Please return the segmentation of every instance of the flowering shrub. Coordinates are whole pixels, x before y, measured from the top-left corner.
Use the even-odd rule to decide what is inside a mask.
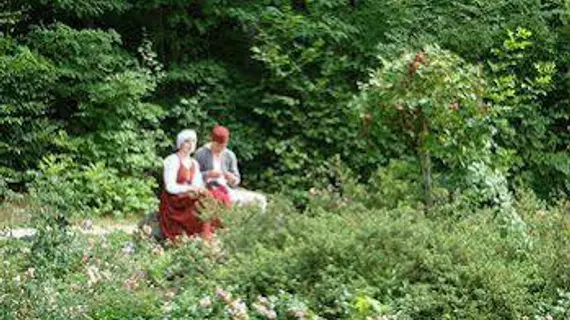
[[[570,263],[570,219],[566,214],[570,206],[566,201],[549,207],[527,192],[516,192],[512,205],[524,221],[532,244],[525,255],[518,254],[520,238],[515,234],[504,234],[504,228],[497,224],[490,210],[480,210],[474,214],[443,215],[437,213],[450,207],[435,205],[429,218],[412,206],[366,206],[356,201],[358,197],[344,190],[345,204],[328,213],[316,209],[321,205],[329,206],[338,197],[319,191],[309,205],[310,211],[304,215],[296,212],[286,200],[275,201],[262,216],[247,208],[235,208],[223,216],[224,226],[211,241],[184,237],[175,242],[157,243],[145,227],[133,235],[117,232],[104,236],[92,236],[70,233],[65,223],[49,211],[34,223],[41,231],[31,240],[9,240],[0,242],[0,253],[5,259],[0,275],[1,319],[49,318],[54,319],[84,318],[101,319],[353,319],[479,318],[498,319],[543,319],[568,317],[570,278],[565,267]],[[315,197],[328,197],[327,203]]]

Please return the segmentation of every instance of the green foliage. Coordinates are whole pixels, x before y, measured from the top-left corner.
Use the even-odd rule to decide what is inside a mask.
[[[0,254],[7,259],[0,273],[1,318],[106,319],[198,318],[203,319],[272,318],[295,319],[442,318],[505,319],[565,317],[570,303],[568,204],[550,196],[570,191],[568,110],[569,12],[568,1],[501,0],[459,1],[178,1],[42,0],[29,2],[11,1],[0,5],[0,199],[8,199],[26,183],[40,208],[33,214],[39,233],[30,241],[0,241]],[[226,227],[212,244],[189,238],[165,249],[141,234],[88,238],[71,233],[65,222],[77,216],[123,216],[156,210],[157,173],[176,133],[183,128],[196,128],[203,143],[215,123],[227,125],[232,131],[231,147],[238,155],[245,185],[280,191],[264,216],[242,207],[223,217]],[[422,183],[428,191],[431,216],[424,216]],[[542,202],[530,191],[512,192],[518,182],[536,191]],[[438,44],[419,49],[416,44]]]
[[[536,61],[533,54],[534,36],[530,31],[519,27],[516,31],[508,31],[507,38],[501,47],[493,50],[494,58],[488,62],[489,66],[491,82],[488,96],[501,120],[496,121],[496,126],[499,130],[496,140],[501,147],[511,151],[515,155],[512,168],[514,174],[520,175],[539,192],[544,195],[550,191],[558,189],[566,191],[568,174],[567,168],[570,160],[564,153],[565,147],[562,138],[556,131],[552,130],[553,125],[566,116],[559,110],[541,108],[541,103],[554,91],[556,67],[553,61]]]
[[[30,51],[27,47],[18,45],[11,38],[0,38],[0,45],[0,108],[0,172],[5,182],[13,184],[21,183],[25,178],[23,174],[27,169],[34,167],[38,158],[43,156],[53,144],[53,134],[57,127],[56,123],[49,117],[49,104],[52,99],[50,89],[58,78],[54,66],[43,57]]]
[[[467,164],[478,159],[484,159],[488,153],[490,142],[490,130],[484,126],[484,106],[482,102],[484,91],[484,80],[480,68],[468,64],[457,56],[436,46],[427,46],[417,53],[407,52],[392,60],[382,59],[382,68],[371,72],[370,79],[361,88],[362,95],[355,103],[369,122],[377,120],[380,124],[371,127],[393,128],[395,134],[402,135],[406,138],[418,157],[422,172],[427,204],[431,206],[432,180],[432,156],[451,169],[465,169]],[[462,173],[458,170],[450,173]]]
[[[444,317],[475,318],[482,317],[515,318],[538,313],[535,308],[543,293],[535,287],[547,285],[549,279],[536,274],[543,262],[543,240],[557,242],[532,236],[536,245],[529,256],[522,258],[517,254],[518,242],[516,235],[504,237],[500,226],[486,214],[468,218],[431,221],[409,210],[381,211],[364,211],[349,204],[336,215],[325,214],[314,217],[303,216],[284,218],[279,214],[256,219],[247,226],[248,242],[258,242],[257,246],[250,245],[233,249],[248,254],[230,262],[232,272],[224,273],[225,282],[243,281],[248,284],[242,291],[252,297],[259,292],[270,295],[281,289],[298,295],[311,297],[309,305],[316,306],[322,316],[339,318],[347,308],[342,297],[342,287],[354,295],[359,289],[368,292],[368,296],[401,312],[403,316],[429,318]],[[287,237],[280,236],[276,242],[265,234],[265,225],[271,226],[276,234],[288,233]],[[227,240],[232,243],[244,230],[239,229]],[[543,222],[530,219],[529,226],[535,228]]]
[[[402,137],[401,124],[369,125],[367,117],[359,118],[354,109],[347,105],[358,92],[357,82],[366,79],[369,68],[378,68],[376,56],[393,57],[409,47],[408,52],[418,52],[417,43],[434,43],[464,59],[451,64],[466,73],[476,61],[489,68],[486,98],[493,106],[486,118],[467,122],[447,114],[432,120],[452,127],[446,131],[436,128],[427,140],[436,171],[452,168],[455,178],[445,177],[446,187],[456,186],[478,148],[490,148],[501,155],[485,162],[497,163],[544,195],[567,190],[568,157],[564,156],[568,144],[566,82],[561,66],[567,65],[568,6],[563,1],[468,1],[460,4],[452,1],[299,1],[106,1],[38,1],[27,3],[13,2],[2,5],[2,32],[19,41],[9,40],[12,47],[27,47],[51,68],[49,80],[38,77],[29,81],[34,94],[21,93],[17,103],[36,103],[42,115],[19,114],[28,121],[18,130],[37,133],[37,151],[23,151],[25,160],[3,164],[2,173],[21,186],[25,169],[32,169],[47,151],[70,154],[83,165],[101,161],[125,174],[139,176],[158,169],[158,160],[171,150],[169,141],[182,127],[198,128],[201,141],[206,140],[212,124],[223,123],[233,131],[231,146],[237,153],[244,173],[244,185],[272,190],[285,190],[306,199],[306,191],[328,174],[323,173],[337,155],[365,181],[382,164],[414,153],[418,145]],[[21,150],[21,142],[9,135],[6,149]],[[40,141],[57,131],[62,132],[52,141]],[[489,132],[496,132],[494,144],[487,139]],[[428,68],[417,73],[415,81],[421,78]],[[408,61],[399,65],[405,75]],[[6,87],[8,97],[17,89]],[[544,183],[541,177],[547,177],[554,183]],[[505,40],[505,30],[513,30]],[[42,95],[41,103],[33,94]],[[39,126],[26,127],[37,121]]]
[[[69,217],[109,216],[122,217],[130,215],[141,215],[154,211],[157,205],[157,200],[153,191],[156,187],[156,181],[151,178],[125,176],[116,169],[108,166],[101,162],[88,165],[79,165],[72,158],[48,156],[40,164],[35,182],[30,186],[31,194],[40,201],[42,205],[56,208],[61,213]]]
[[[93,163],[101,161],[124,172],[140,174],[146,170],[157,167],[158,162],[156,150],[166,140],[158,126],[164,113],[159,106],[142,101],[156,88],[156,83],[160,78],[160,70],[152,63],[154,59],[147,46],[142,48],[144,67],[119,47],[120,36],[114,31],[105,32],[100,30],[78,31],[63,25],[57,25],[48,29],[39,29],[30,34],[29,38],[35,49],[56,62],[57,72],[60,80],[53,90],[58,102],[54,107],[65,124],[66,131],[59,136],[57,143],[65,150],[79,156],[78,160],[83,163]]]
[[[80,1],[62,0],[49,1],[45,0],[40,0],[39,3],[45,6],[48,6],[54,9],[57,13],[75,16],[79,18],[91,18],[100,16],[107,13],[116,12],[122,12],[130,8],[129,0],[84,0]]]
[[[353,161],[351,155],[361,153],[354,161],[361,167],[372,165],[384,159],[381,154],[366,150],[367,144],[365,140],[359,138],[359,122],[345,105],[350,97],[349,93],[354,84],[348,76],[354,70],[347,54],[343,54],[343,47],[348,45],[351,35],[355,34],[356,29],[344,22],[328,15],[318,18],[295,12],[290,6],[284,5],[280,7],[270,7],[263,11],[260,21],[256,25],[258,32],[251,50],[254,58],[262,64],[263,70],[260,88],[263,92],[262,103],[251,110],[263,121],[262,131],[269,137],[265,142],[263,157],[274,162],[274,166],[263,172],[264,179],[271,181],[278,177],[282,185],[290,187],[311,186],[312,181],[302,177],[306,175],[314,175],[314,168],[327,163],[332,156],[339,154],[345,161]]]
[[[167,140],[159,126],[164,113],[160,106],[144,101],[164,76],[147,39],[140,46],[141,63],[131,57],[119,47],[121,43],[120,36],[114,31],[89,30],[79,31],[64,25],[59,24],[48,28],[38,28],[29,35],[28,40],[35,51],[53,62],[41,76],[30,74],[34,81],[51,81],[44,84],[46,93],[36,84],[37,93],[32,94],[11,88],[10,92],[20,92],[28,98],[50,100],[50,105],[38,104],[44,109],[35,112],[58,124],[60,129],[57,133],[38,116],[38,124],[15,119],[13,123],[22,127],[6,138],[25,140],[12,153],[21,152],[20,170],[31,169],[51,150],[56,150],[60,155],[48,158],[40,167],[32,185],[33,193],[45,204],[56,205],[63,213],[102,216],[108,215],[121,216],[144,213],[154,210],[157,202],[153,195],[157,182],[146,174],[158,167],[160,162],[157,152],[167,144]],[[35,84],[13,76],[15,83]],[[40,131],[29,125],[43,126]],[[23,118],[29,114],[14,114]]]
[[[68,273],[72,273],[78,270],[81,253],[77,248],[73,249],[70,247],[74,240],[75,234],[69,228],[69,224],[63,214],[55,212],[46,206],[42,206],[34,214],[35,219],[33,223],[36,228],[36,233],[32,241],[29,258],[29,267],[33,267],[36,272],[35,277],[47,279],[53,276],[57,279],[65,277]]]
[[[280,199],[272,204],[263,216],[245,208],[236,209],[224,217],[224,227],[212,242],[182,237],[176,244],[159,245],[141,231],[131,236],[120,233],[94,237],[69,232],[58,215],[44,209],[35,224],[42,230],[31,242],[0,241],[0,253],[7,258],[2,273],[0,287],[4,302],[1,312],[9,318],[32,318],[41,316],[56,319],[86,316],[97,319],[122,317],[156,319],[165,317],[182,318],[192,315],[204,319],[235,319],[247,316],[251,319],[298,319],[305,318],[364,319],[383,316],[389,319],[454,318],[516,319],[530,317],[564,316],[568,305],[567,290],[570,280],[564,267],[570,262],[567,201],[549,207],[529,191],[518,192],[512,204],[525,220],[529,237],[533,244],[526,255],[519,255],[519,237],[514,234],[506,234],[488,211],[464,212],[451,217],[439,213],[428,219],[421,211],[406,206],[418,200],[404,201],[395,209],[367,208],[356,199],[367,199],[364,189],[354,189],[344,194],[349,200],[330,214],[327,204],[316,198],[310,206],[313,214],[298,214],[286,199]],[[397,172],[407,172],[402,164],[392,164]],[[433,209],[436,213],[446,207],[436,204]]]
[[[396,208],[402,205],[417,205],[422,201],[421,174],[419,167],[416,161],[391,161],[388,166],[380,168],[369,177],[369,193],[370,197],[366,202],[369,206],[377,207]]]

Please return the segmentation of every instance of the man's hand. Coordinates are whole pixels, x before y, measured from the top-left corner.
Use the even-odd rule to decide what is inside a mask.
[[[230,172],[224,172],[224,176],[226,180],[227,180],[230,185],[234,185],[237,181],[237,176],[234,174]]]
[[[217,170],[210,170],[208,173],[208,178],[220,178],[218,177],[222,176],[222,172],[221,172]]]

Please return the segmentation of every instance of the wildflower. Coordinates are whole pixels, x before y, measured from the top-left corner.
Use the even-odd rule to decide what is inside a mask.
[[[318,193],[317,189],[313,187],[311,189],[310,187],[309,194],[312,196],[316,196]]]
[[[152,227],[147,224],[145,224],[142,228],[143,232],[148,236],[150,237],[152,234]]]
[[[75,318],[83,316],[85,312],[85,308],[83,305],[79,305],[74,307],[74,306],[69,307],[68,310],[69,315]]]
[[[253,307],[257,313],[264,314],[267,310],[268,309],[264,306],[259,304],[255,304],[254,302]]]
[[[102,277],[98,268],[94,266],[90,266],[87,268],[88,284],[90,286],[91,286],[97,283],[101,280],[102,280]]]
[[[31,267],[27,269],[26,274],[27,278],[30,279],[34,279],[35,277],[35,268]]]
[[[132,242],[127,242],[127,244],[122,248],[122,252],[126,255],[130,255],[134,253],[135,250],[134,245]]]
[[[81,261],[84,263],[86,263],[89,259],[89,253],[87,252],[85,252],[83,256]]]
[[[271,309],[270,309],[269,305],[259,304],[253,304],[253,308],[260,314],[264,316],[269,319],[276,319],[277,315],[275,311]],[[264,303],[268,303],[268,301],[266,297],[264,302]]]
[[[220,288],[216,288],[215,291],[216,295],[225,302],[229,304],[229,303],[233,302],[231,300],[231,293],[228,292]]]
[[[123,282],[123,286],[127,289],[129,290],[136,289],[138,286],[138,282],[137,284],[136,279],[128,278]]]
[[[88,230],[92,230],[93,226],[93,223],[91,219],[87,219],[82,222],[81,227],[82,229],[87,231]]]
[[[170,313],[172,311],[173,307],[172,303],[168,302],[167,302],[163,304],[163,311],[166,313]]]
[[[141,270],[137,270],[131,277],[126,280],[125,280],[123,284],[125,288],[129,289],[135,289],[139,286],[139,281],[145,278],[146,276],[145,272]]]
[[[229,306],[230,308],[230,313],[233,317],[235,319],[248,319],[247,309],[247,305],[245,303],[238,299],[239,300],[232,301]]]
[[[263,305],[269,306],[270,304],[270,302],[268,298],[263,296],[259,296],[258,298],[258,302]]]
[[[177,240],[179,240],[181,243],[186,244],[188,243],[193,239],[186,234],[183,234],[179,236],[178,235]]]
[[[173,299],[175,297],[176,293],[173,291],[169,291],[165,294],[166,298],[171,299]]]
[[[152,251],[153,253],[154,254],[158,256],[162,256],[164,254],[164,250],[161,246],[158,246],[154,247]]]
[[[288,311],[293,316],[298,319],[305,319],[306,315],[304,310],[298,309],[292,309]]]
[[[108,246],[108,245],[107,241],[105,237],[102,237],[101,247],[102,249],[106,249]]]
[[[199,302],[200,307],[203,308],[207,308],[211,306],[212,305],[212,301],[211,301],[210,297],[203,297]]]

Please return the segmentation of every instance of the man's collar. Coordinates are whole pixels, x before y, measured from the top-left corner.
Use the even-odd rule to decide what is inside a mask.
[[[203,147],[211,151],[212,151],[211,144],[211,142],[209,142],[205,144],[204,143]],[[225,153],[228,149],[227,147],[223,149],[220,154],[221,154]]]

